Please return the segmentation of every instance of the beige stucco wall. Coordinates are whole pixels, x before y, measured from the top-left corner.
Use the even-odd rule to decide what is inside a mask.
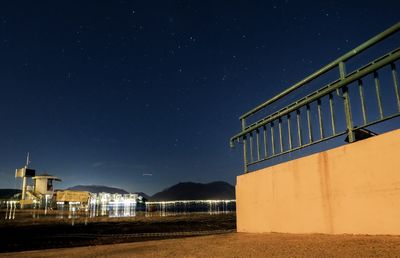
[[[279,232],[302,233],[330,233],[337,234],[342,233],[365,234],[400,234],[400,129],[368,139],[273,166],[243,175],[237,177],[236,193],[237,205],[237,232]]]
[[[52,191],[48,191],[47,189],[48,179],[46,178],[37,178],[39,179],[35,179],[35,193],[46,195],[50,195],[54,192]]]

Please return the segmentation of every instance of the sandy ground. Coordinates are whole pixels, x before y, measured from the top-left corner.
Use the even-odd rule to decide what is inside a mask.
[[[104,257],[209,257],[329,257],[400,257],[400,236],[377,236],[355,235],[323,235],[319,234],[303,235],[274,233],[266,234],[231,233],[215,235],[151,241],[108,245],[33,251],[14,253],[6,253],[0,254],[1,257]]]
[[[86,217],[75,219],[73,225],[71,219],[60,219],[54,216],[48,217],[32,218],[32,216],[24,218],[20,217],[14,220],[0,221],[0,253],[9,252],[71,247],[84,246],[91,246],[104,244],[108,245],[112,244],[143,241],[176,238],[194,236],[215,234],[217,232],[234,232],[236,228],[236,220],[235,213],[213,215],[201,213],[202,214],[182,214],[162,217],[158,216],[147,217],[143,216],[120,218],[114,218],[100,217],[87,219]]]

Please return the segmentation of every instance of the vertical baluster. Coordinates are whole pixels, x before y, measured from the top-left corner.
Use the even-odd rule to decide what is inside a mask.
[[[393,79],[395,92],[397,101],[398,110],[400,113],[400,102],[399,87],[398,75],[395,64],[396,63],[392,63],[391,65],[392,77]]]
[[[344,101],[344,107],[346,123],[348,138],[349,143],[354,142],[355,138],[353,128],[353,122],[351,110],[350,96],[348,91],[348,87],[343,85],[342,90],[342,94]],[[346,75],[345,63],[342,61],[343,62],[339,62],[339,71],[341,80],[345,79]]]
[[[355,138],[353,130],[353,123],[351,111],[350,97],[348,91],[348,87],[343,85],[342,90],[344,101],[344,106],[346,121],[348,138],[350,143],[355,141]]]
[[[259,129],[256,129],[256,139],[257,155],[257,161],[261,160],[260,159],[260,151],[259,136]]]
[[[322,140],[324,137],[324,132],[322,116],[321,104],[321,100],[319,98],[317,101],[318,120],[319,120],[320,137]]]
[[[366,107],[365,104],[365,98],[364,94],[363,83],[361,79],[358,80],[358,85],[360,98],[362,113],[364,125],[367,123]]]
[[[274,135],[274,124],[275,123],[271,122],[271,143],[272,155],[275,155],[275,150]]]
[[[297,108],[296,113],[297,126],[298,140],[298,145],[299,147],[302,146],[302,134],[301,129],[300,114],[300,110],[298,109]]]
[[[291,118],[290,114],[287,115],[288,127],[288,138],[289,150],[293,149],[292,148],[292,142],[291,127]]]
[[[329,96],[330,112],[331,118],[332,134],[335,135],[336,135],[336,129],[335,120],[335,116],[333,95],[334,94],[330,93]]]
[[[244,166],[244,172],[247,173],[248,171],[247,153],[247,142],[246,135],[244,135],[243,138],[243,150]],[[242,131],[244,131],[246,126],[246,120],[244,119],[240,120],[242,121]]]
[[[378,72],[375,71],[373,74],[374,76],[375,86],[377,99],[378,107],[381,120],[383,117],[383,110],[381,98],[380,89],[380,84]]]
[[[310,105],[308,104],[306,105],[307,121],[308,129],[309,143],[313,142],[312,126],[311,123],[311,114]]]
[[[281,118],[279,118],[278,123],[279,132],[280,146],[280,152],[283,152],[283,146],[282,131],[282,122]]]
[[[253,135],[251,131],[249,139],[250,156],[250,161],[252,162],[254,161],[253,150]]]
[[[266,133],[267,129],[265,125],[263,127],[264,146],[264,153],[265,159],[268,155],[268,152],[267,147],[268,149],[267,140],[267,131]]]
[[[244,164],[244,168],[246,174],[248,171],[248,166],[247,151],[247,136],[245,136],[247,135],[243,136],[243,152]]]

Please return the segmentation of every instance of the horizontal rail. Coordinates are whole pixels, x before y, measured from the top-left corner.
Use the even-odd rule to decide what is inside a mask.
[[[278,153],[272,156],[267,157],[257,161],[248,163],[248,165],[254,165],[258,163],[263,162],[276,157],[281,156],[300,149],[311,146],[315,144],[319,143],[323,141],[330,140],[339,136],[346,134],[346,131],[343,131],[343,132],[318,140],[302,145],[291,149],[280,153]]]
[[[385,121],[395,118],[400,116],[400,113],[398,113],[388,116],[385,117],[368,123],[357,127],[357,129],[368,127],[379,123]]]
[[[256,125],[257,125],[263,121],[280,112],[282,112],[289,108],[294,106],[295,105],[299,102],[313,96],[319,92],[326,89],[339,82],[341,80],[339,79],[332,82],[330,84],[326,85],[320,89],[306,96],[295,102],[294,102],[287,106],[283,108],[264,118],[245,127],[245,129],[247,129]]]
[[[244,119],[256,113],[262,109],[278,100],[296,90],[311,81],[323,74],[329,71],[339,65],[339,63],[344,62],[348,60],[354,56],[366,50],[376,44],[380,42],[400,30],[400,21],[394,25],[386,30],[368,40],[362,44],[348,52],[342,56],[338,58],[302,80],[283,91],[267,101],[261,104],[239,117],[240,120]]]
[[[241,116],[242,130],[229,139],[232,147],[238,142],[243,144],[244,169],[245,173],[249,171],[248,167],[301,149],[346,134],[346,141],[350,143],[376,134],[365,128],[385,121],[400,116],[400,101],[399,78],[396,63],[400,58],[400,46],[386,54],[348,73],[346,69],[346,61],[400,30],[400,22],[352,50],[274,97]],[[337,79],[281,108],[268,114],[257,121],[247,124],[246,118],[265,108],[270,104],[294,91],[333,68],[337,69],[338,75]],[[395,100],[396,112],[385,103],[393,101],[387,97],[394,94]],[[352,103],[350,91],[358,92],[359,102]],[[341,114],[337,115],[337,105],[342,106]],[[364,93],[371,92],[375,95],[375,99]],[[378,118],[373,113],[367,114],[376,110]],[[353,108],[361,114],[354,114]],[[357,120],[362,114],[362,122]],[[391,80],[393,88],[389,86]],[[356,117],[355,123],[352,116]]]
[[[280,110],[275,112],[271,115],[266,117],[247,126],[245,129],[252,127],[257,124],[273,115],[286,109],[294,105],[298,102],[313,96],[314,95],[321,91],[326,89],[339,82],[341,80],[339,79],[336,80],[328,84],[316,91],[312,92],[312,93],[307,95],[299,100],[285,107]],[[346,77],[348,77],[357,73],[376,63],[381,60],[394,53],[400,51],[400,48],[398,48],[380,57],[365,65],[360,68],[353,71],[347,74]]]
[[[393,62],[400,58],[400,49],[397,49],[381,57],[360,69],[348,75],[342,80],[338,80],[333,83],[326,86],[299,100],[276,112],[264,119],[246,128],[246,129],[230,138],[231,143],[234,143],[234,141],[244,136],[252,131],[277,119],[282,116],[286,115],[305,105],[310,103],[324,96],[365,76],[384,66],[388,65]]]

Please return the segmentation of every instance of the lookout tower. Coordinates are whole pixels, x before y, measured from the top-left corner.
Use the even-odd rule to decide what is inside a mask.
[[[32,178],[34,181],[34,193],[37,195],[50,195],[52,196],[54,192],[53,183],[53,181],[62,181],[59,178],[51,175],[45,174],[41,175],[39,175]]]
[[[24,203],[26,199],[27,183],[27,179],[35,176],[35,170],[33,169],[28,168],[28,166],[30,162],[30,156],[28,151],[26,162],[26,164],[23,168],[17,169],[16,170],[15,177],[18,178],[22,178],[22,185],[21,204],[21,208],[23,208]]]
[[[56,181],[61,181],[61,179],[59,178],[45,173],[41,175],[36,175],[36,171],[34,169],[28,168],[30,161],[29,156],[29,152],[27,156],[26,165],[22,168],[16,170],[15,178],[22,178],[22,191],[20,204],[22,209],[26,205],[36,203],[41,203],[44,201],[47,206],[47,201],[52,199],[54,193],[53,182]],[[32,178],[33,182],[33,187],[28,185],[28,178]]]

